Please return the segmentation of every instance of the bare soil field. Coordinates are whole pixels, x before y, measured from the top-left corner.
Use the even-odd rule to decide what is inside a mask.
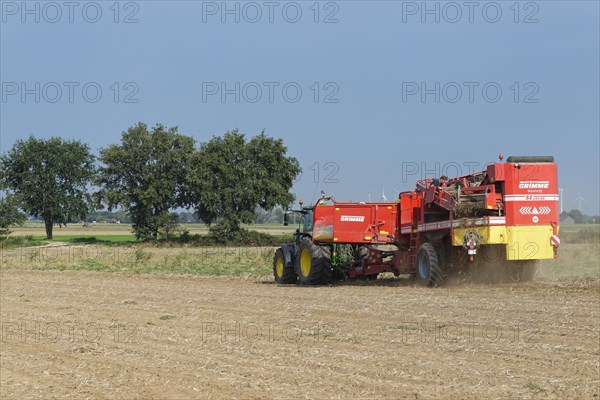
[[[600,296],[598,282],[541,282],[488,285],[458,285],[436,289],[417,288],[412,281],[383,279],[367,283],[316,287],[278,286],[269,279],[72,271],[41,271],[5,269],[0,270],[0,312],[2,328],[0,367],[0,397],[4,399],[20,398],[102,398],[187,399],[191,398],[408,399],[446,398],[450,399],[599,398],[600,390]]]

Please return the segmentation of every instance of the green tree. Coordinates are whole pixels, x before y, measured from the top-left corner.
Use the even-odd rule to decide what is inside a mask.
[[[203,144],[193,157],[192,166],[188,181],[196,213],[200,219],[210,226],[213,235],[224,240],[231,238],[240,230],[240,223],[252,223],[255,217],[257,206],[268,211],[277,205],[286,207],[294,200],[294,196],[289,192],[294,180],[301,170],[296,158],[286,156],[287,150],[282,140],[268,137],[263,133],[247,141],[244,135],[235,130],[227,133],[222,137],[215,137]]]
[[[89,211],[93,209],[90,195],[87,189],[95,172],[95,159],[87,145],[77,141],[70,141],[57,137],[53,137],[47,140],[30,137],[26,140],[18,140],[10,151],[0,157],[0,184],[3,188],[11,190],[14,194],[21,208],[30,215],[39,216],[44,220],[47,238],[52,240],[53,224],[58,223],[65,224],[75,218],[83,219]]]
[[[12,226],[19,226],[23,224],[27,219],[25,215],[19,211],[18,203],[14,196],[8,195],[7,196],[0,198],[0,235],[7,235],[12,232],[8,229]]]
[[[101,189],[98,194],[100,201],[104,202],[110,210],[119,205],[127,210],[133,224],[133,231],[138,239],[157,239],[160,232],[172,232],[173,219],[169,210],[188,205],[188,196],[185,185],[185,179],[188,172],[189,159],[195,150],[195,142],[193,138],[178,133],[177,127],[165,128],[161,123],[150,129],[142,122],[122,133],[121,143],[100,150],[100,160],[104,165],[100,167],[97,182]]]
[[[581,224],[586,223],[586,216],[581,213],[582,212],[576,209],[572,209],[569,213],[569,214],[574,220],[576,224]]]

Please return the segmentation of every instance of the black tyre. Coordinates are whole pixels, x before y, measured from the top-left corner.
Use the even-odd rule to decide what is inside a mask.
[[[433,245],[430,243],[423,243],[418,250],[416,261],[416,269],[418,284],[422,286],[436,287],[436,286],[440,285],[443,279],[443,272],[438,260],[438,256]]]
[[[511,281],[515,282],[528,282],[533,281],[538,272],[539,266],[538,260],[528,260],[524,261],[513,261],[509,263]]]
[[[331,282],[332,275],[331,256],[331,251],[329,247],[325,246],[319,246],[315,244],[308,238],[303,238],[298,249],[296,268],[296,273],[298,277],[298,282],[303,285],[312,285],[327,284]]]
[[[286,263],[282,248],[278,248],[275,253],[273,264],[273,270],[275,282],[281,284],[293,284],[297,282],[297,276],[292,262]]]

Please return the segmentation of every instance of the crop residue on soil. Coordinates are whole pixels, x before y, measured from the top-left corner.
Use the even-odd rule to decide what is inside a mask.
[[[0,365],[0,398],[51,397],[128,398],[414,398],[599,398],[599,294],[597,282],[569,283],[540,282],[496,285],[475,284],[429,289],[384,281],[371,284],[322,287],[279,286],[262,280],[205,277],[78,272],[2,270],[0,276],[2,338]]]

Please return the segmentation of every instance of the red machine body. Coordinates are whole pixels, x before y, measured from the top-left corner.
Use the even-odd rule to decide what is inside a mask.
[[[559,201],[557,175],[557,168],[555,163],[532,163],[528,164],[518,163],[504,163],[489,166],[487,172],[490,179],[504,183],[504,189],[503,198],[507,225],[553,224],[559,222]]]
[[[429,243],[440,252],[445,249],[464,252],[473,261],[479,248],[493,245],[505,253],[507,260],[523,261],[555,257],[560,240],[558,236],[559,218],[557,168],[551,157],[509,157],[508,161],[489,165],[485,171],[450,179],[443,187],[432,186],[432,179],[418,180],[415,191],[402,192],[394,203],[340,203],[329,197],[322,198],[315,206],[312,239],[315,243],[323,245],[351,245],[355,250],[363,247],[360,265],[349,269],[348,276],[376,274],[381,272],[406,273],[415,273],[417,269],[416,255],[424,243]],[[392,245],[396,248],[391,252],[380,245]]]
[[[393,244],[396,240],[398,217],[398,208],[396,203],[335,203],[331,205],[316,205],[314,211],[314,217],[313,238],[317,241],[325,243],[344,243],[355,244],[364,243]]]

